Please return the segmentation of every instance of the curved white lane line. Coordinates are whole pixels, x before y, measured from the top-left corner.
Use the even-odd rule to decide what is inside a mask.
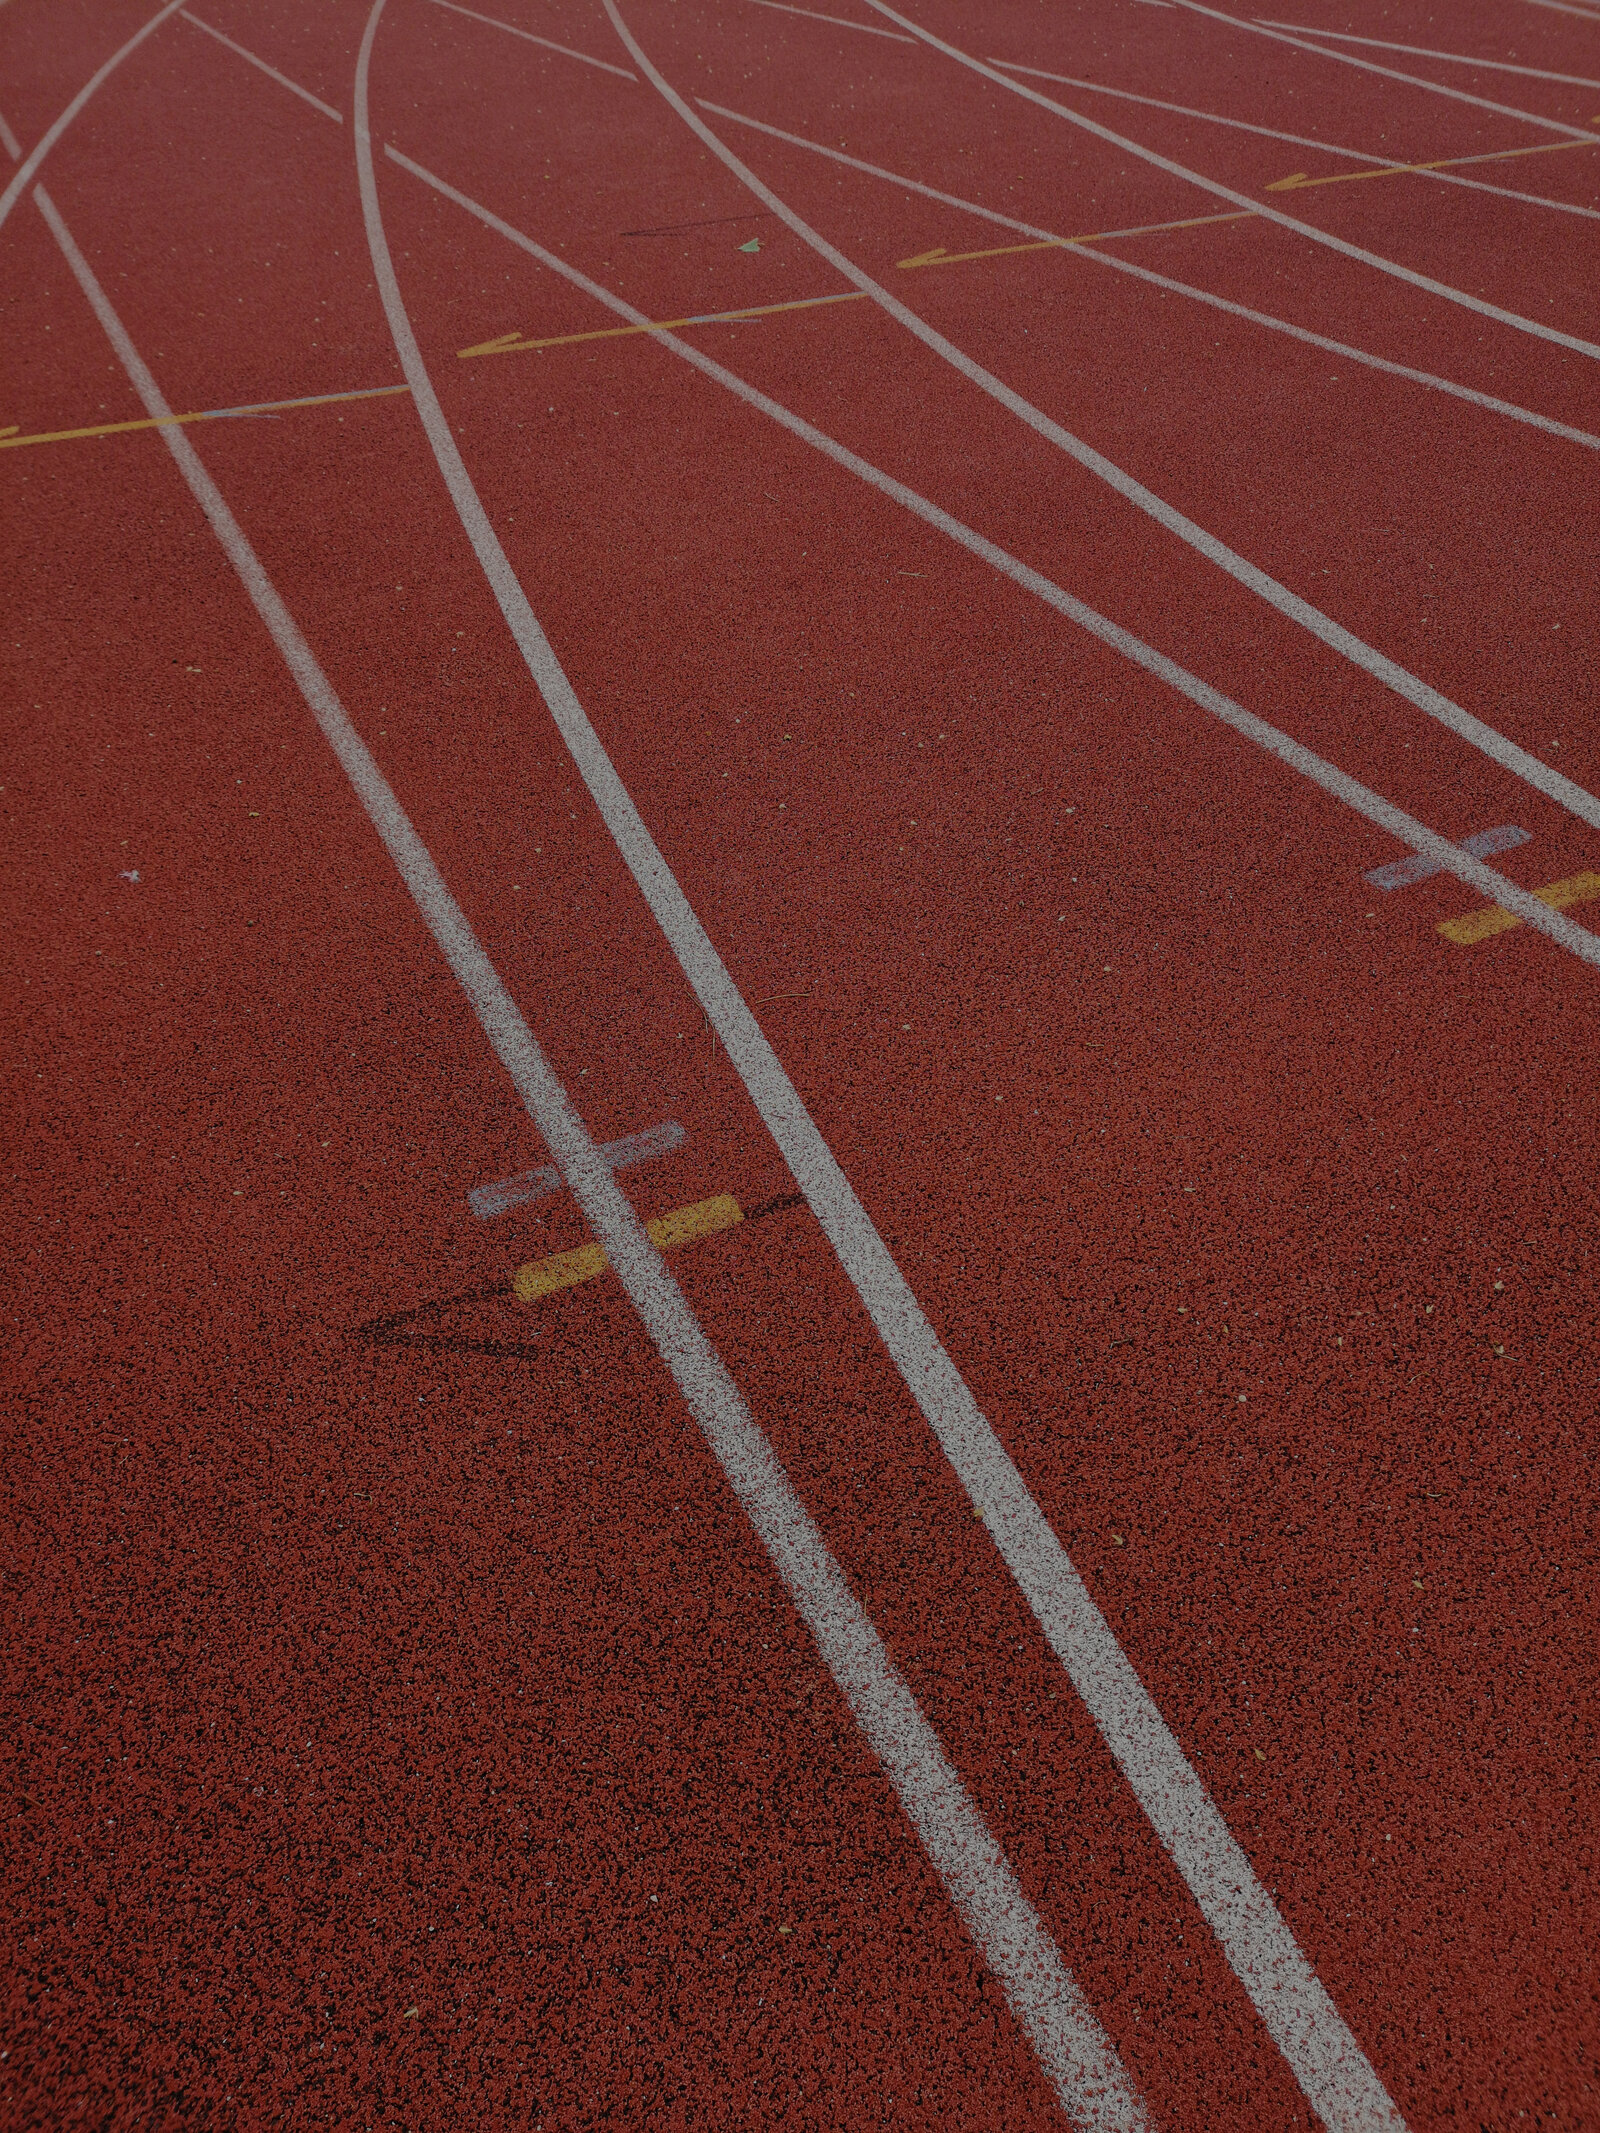
[[[1424,78],[1416,77],[1345,52],[1340,52],[1246,18],[1239,18],[1204,4],[1204,0],[1173,0],[1173,5],[1244,31],[1384,78],[1534,126],[1581,139],[1594,139],[1592,130],[1504,104]]]
[[[1600,361],[1600,345],[1529,319],[1379,255],[1195,171],[1030,88],[920,26],[880,0],[864,0],[878,12],[912,30],[921,40],[979,75],[1147,163],[1336,252],[1475,313]],[[1559,126],[1555,130],[1592,142],[1597,136],[1582,129]],[[1172,0],[1174,5],[1193,6],[1196,0]]]
[[[1060,245],[1065,250],[1132,277],[1387,374],[1397,376],[1592,449],[1600,449],[1600,436],[1566,425],[1522,407],[1336,341],[1141,266],[1088,240],[1073,240],[948,193],[701,98],[698,106],[733,122],[1031,238]]]
[[[991,57],[985,63],[1010,72],[1173,113],[1347,159],[1359,160],[1371,165],[1392,168],[1396,159],[1380,156],[1150,97]],[[1600,211],[1466,177],[1457,172],[1411,166],[1404,167],[1406,175],[1438,181],[1525,203],[1600,219]],[[1463,161],[1496,160],[1492,154]],[[1600,135],[1584,138],[1600,147]]]
[[[191,12],[186,5],[180,9],[182,19],[204,32],[335,122],[342,123],[342,113],[285,75],[258,56]]]
[[[660,74],[621,19],[614,0],[602,0],[634,62],[694,133],[772,212],[841,273],[946,362],[1146,514],[1308,632],[1508,770],[1592,826],[1600,828],[1600,799],[1561,775],[1343,627],[1222,542],[1024,398],[939,333],[822,237],[748,168]],[[974,61],[965,62],[1024,97],[1035,95]],[[879,0],[865,0],[902,21]],[[952,47],[939,47],[963,59]]]
[[[387,157],[618,315],[650,331],[652,337],[731,392],[1052,607],[1416,851],[1427,851],[1443,868],[1522,918],[1585,962],[1600,970],[1600,939],[1445,840],[1352,777],[1218,691],[913,490],[891,477],[665,328],[653,327],[647,316],[391,145]],[[763,1101],[737,1053],[734,1058],[759,1108]],[[793,1152],[774,1126],[781,1149],[793,1164]],[[714,1023],[716,1014],[689,974]],[[785,1096],[800,1102],[784,1082]]]
[[[1144,2133],[1150,2122],[1122,2064],[819,1534],[602,1159],[585,1140],[587,1200],[578,1195],[597,1237],[611,1254],[608,1230],[615,1230],[625,1253],[614,1264],[893,1785],[951,1899],[999,1983],[1068,2116],[1087,2133]],[[370,55],[386,0],[373,0],[357,62],[353,110],[360,194],[375,279],[412,396],[448,492],[520,651],[619,849],[657,915],[669,913],[672,935],[691,941],[703,972],[718,984],[722,1019],[741,1018],[748,1044],[777,1064],[606,754],[519,584],[462,460],[418,348],[397,282],[378,202],[368,118]],[[821,1141],[786,1082],[787,1104]],[[562,1148],[546,1135],[565,1173]]]
[[[593,1233],[603,1247],[985,1957],[1000,1978],[1072,2122],[1091,2133],[1147,2133],[1149,2120],[1110,2044],[968,1795],[931,1727],[418,835],[223,498],[182,429],[164,426],[161,433]],[[34,198],[150,415],[166,423],[172,412],[54,206],[40,186]],[[364,73],[358,85],[357,121],[364,117]]]
[[[458,0],[434,0],[434,4],[549,50],[607,72],[630,82],[635,82],[636,78],[625,70],[587,54],[551,41],[460,4]]]
[[[547,701],[608,828],[751,1098],[970,1500],[982,1516],[1014,1580],[1303,2091],[1336,2133],[1391,2133],[1402,2124],[1376,2075],[1164,1720],[1019,1472],[948,1354],[726,970],[580,710],[575,719],[547,694]],[[1243,734],[1454,874],[1498,883],[1491,871],[1010,556],[665,332],[658,337],[687,360]],[[637,324],[646,318],[391,147],[389,157]],[[516,583],[497,540],[483,566],[499,594],[499,574]],[[483,509],[462,469],[472,516],[456,498],[469,532]],[[1585,958],[1600,967],[1600,937],[1581,935]]]
[[[892,32],[829,15],[819,14],[812,10],[801,8],[787,4],[787,0],[755,0],[755,4],[760,4],[780,11],[803,16],[834,25],[903,42],[916,41]]]
[[[166,4],[100,67],[62,112],[23,161],[0,195],[0,226],[4,223],[13,207],[56,142],[112,72],[171,15],[178,11],[185,0],[166,0]]]
[[[1255,18],[1256,26],[1293,32],[1304,38],[1348,43],[1458,64],[1481,70],[1498,71],[1566,85],[1600,89],[1600,80],[1571,76],[1551,71],[1484,58],[1415,47],[1348,33],[1341,33],[1315,25],[1282,23],[1271,18]]]
[[[390,144],[384,152],[394,162],[621,317],[650,331],[653,338],[729,391],[1025,589],[1415,851],[1426,851],[1443,869],[1520,916],[1581,959],[1600,970],[1600,937],[1554,911],[1338,768],[1221,693],[915,491],[886,474],[667,329],[653,326],[646,315]],[[733,1058],[759,1110],[765,1102],[741,1052]],[[761,1111],[792,1166],[796,1155],[765,1109]],[[695,944],[686,938],[682,945],[658,912],[681,963]],[[715,1012],[690,969],[691,982],[715,1025]],[[801,1101],[784,1080],[784,1100]],[[821,1207],[812,1205],[826,1228]]]

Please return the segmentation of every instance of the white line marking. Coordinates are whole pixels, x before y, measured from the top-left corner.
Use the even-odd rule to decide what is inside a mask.
[[[260,57],[182,7],[179,11],[183,19],[209,35],[336,122],[342,123],[342,113],[273,67]]]
[[[678,1325],[658,1300],[667,1272],[625,1199],[591,1150],[587,1159],[593,1179],[627,1214],[621,1231],[635,1272],[613,1259],[771,1556],[883,1765],[955,1906],[1001,1985],[1066,2113],[1087,2128],[1133,2133],[1150,2123],[1120,2061],[971,1802],[776,1460],[717,1362],[716,1399],[700,1394],[694,1374],[679,1374],[689,1330],[711,1356],[697,1325]],[[370,58],[385,0],[374,0],[360,48],[354,94],[358,173],[374,275],[412,396],[453,503],[525,662],[631,870],[655,910],[670,905],[680,938],[692,935],[757,1044],[770,1053],[592,728],[498,541],[438,402],[399,291],[378,201],[367,113]],[[586,1214],[590,1212],[574,1173],[550,1144]],[[610,1251],[606,1229],[590,1217],[597,1240]]]
[[[626,70],[592,56],[564,46],[459,4],[459,0],[434,0],[434,4],[498,29],[631,82],[637,78]]]
[[[945,361],[1135,506],[1346,659],[1594,827],[1600,828],[1600,798],[1577,786],[1321,612],[1176,509],[974,361],[837,250],[748,169],[660,75],[621,20],[613,0],[603,1],[635,63],[697,136],[781,220],[840,272]],[[977,62],[967,62],[997,81],[1005,80]],[[1015,84],[1004,84],[1023,96],[1035,95]]]
[[[752,4],[758,4],[785,12],[896,41],[915,43],[914,39],[871,25],[866,25],[786,4],[788,0],[752,0]],[[1159,0],[1159,4],[1167,4],[1167,0]]]
[[[1381,167],[1396,165],[1400,159],[1361,151],[1146,96],[991,57],[985,63],[1015,73],[1162,110],[1225,127]],[[1600,219],[1600,211],[1575,207],[1569,203],[1461,176],[1460,172],[1406,167],[1406,175],[1450,184],[1561,211],[1575,212]],[[1501,160],[1501,155],[1491,151],[1479,156],[1460,158],[1461,163]],[[1600,136],[1594,137],[1594,145],[1600,146]]]
[[[1355,2133],[1401,2125],[1373,2072],[1130,1664],[1034,1498],[952,1362],[685,899],[586,721],[567,740],[600,812],[746,1088],[899,1370],[1052,1646],[1274,2039],[1330,2128]],[[1341,771],[1282,734],[673,335],[655,336],[692,365],[1326,790],[1459,878],[1499,877]],[[619,314],[643,325],[646,316],[390,146],[388,157]],[[1600,938],[1583,935],[1585,959],[1600,968]],[[1520,890],[1522,908],[1557,916]]]
[[[1263,27],[1260,23],[1230,15],[1203,4],[1203,0],[1175,0],[1179,6],[1213,20],[1382,77],[1485,110],[1575,138],[1595,139],[1591,130],[1490,100],[1437,82],[1403,73],[1351,54],[1335,51],[1282,31]]]
[[[1336,341],[1158,273],[1100,249],[1100,242],[1073,241],[836,150],[700,98],[700,107],[753,130],[784,141],[1031,238],[1061,244],[1063,249],[1138,279],[1371,368],[1413,382],[1593,449],[1600,449],[1600,437],[1521,407]]]
[[[1502,903],[1519,896],[1518,914],[1585,961],[1600,969],[1600,939],[1488,870],[1422,824],[1077,599],[1022,561],[865,460],[665,328],[652,327],[647,315],[540,245],[487,208],[390,145],[387,157],[619,316],[650,331],[650,336],[719,384],[1116,650],[1410,846],[1439,859],[1439,865]],[[691,963],[702,950],[716,964],[712,985],[732,984],[703,933],[677,932],[679,906],[670,899],[657,908],[650,866],[665,865],[652,843],[648,865],[623,838],[626,820],[613,824],[600,790],[590,789],[697,993],[792,1168],[796,1159],[778,1126],[786,1115],[781,1103],[770,1117],[756,1079],[746,1074],[743,1051],[736,1051]],[[758,1062],[761,1074],[783,1075],[769,1049]],[[780,1085],[784,1104],[800,1105],[786,1078]],[[868,1220],[857,1203],[850,1220]],[[699,927],[691,911],[685,926]],[[812,1207],[827,1228],[821,1207]]]
[[[1386,892],[1434,877],[1440,871],[1432,861],[1419,854],[1411,855],[1366,872],[1362,879]],[[1471,835],[1461,840],[1461,848],[1482,859],[1516,848],[1530,841],[1530,833],[1515,825],[1504,825]]]
[[[1595,23],[1600,23],[1600,13],[1588,8],[1575,6],[1566,4],[1566,0],[1531,0],[1531,4],[1542,6]]]
[[[896,12],[882,0],[864,0],[881,13],[913,30],[923,41],[988,80],[1166,172],[1343,255],[1478,314],[1600,360],[1600,346],[1512,312],[1369,251],[1199,173],[1014,80]],[[1587,141],[1598,138],[1578,129],[1556,128]],[[1176,0],[1180,6],[1194,7],[1197,0]]]
[[[564,1182],[559,1171],[552,1166],[544,1166],[470,1188],[466,1197],[475,1217],[486,1221],[559,1190]],[[598,1146],[597,1153],[614,1171],[668,1156],[683,1144],[686,1135],[684,1127],[670,1120]],[[1425,864],[1432,871],[1431,863],[1420,861],[1414,856],[1397,864]]]
[[[0,142],[14,161],[20,161],[22,154],[21,145],[2,115],[0,115]]]
[[[1304,37],[1355,44],[1487,70],[1504,72],[1556,83],[1600,90],[1600,80],[1569,76],[1560,73],[1480,57],[1444,52],[1339,32],[1312,25],[1284,23],[1268,18],[1254,18],[1258,26],[1292,31]]]
[[[165,4],[95,72],[48,129],[22,163],[0,195],[0,226],[4,223],[16,202],[58,139],[112,72],[171,15],[181,7],[183,0],[167,0]]]
[[[1149,2123],[1123,2068],[800,1498],[187,436],[175,426],[161,433],[597,1240],[603,1248],[812,1634],[967,1926],[1002,1983],[1067,2111],[1096,2133],[1134,2133]],[[35,189],[37,203],[147,410],[155,418],[172,412],[43,188]],[[366,71],[380,4],[373,10],[357,68],[356,127],[365,205],[376,200],[366,138]],[[373,258],[387,298],[399,303],[380,225]]]

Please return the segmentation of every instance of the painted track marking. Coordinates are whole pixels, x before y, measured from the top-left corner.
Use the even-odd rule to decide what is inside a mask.
[[[165,4],[91,76],[23,160],[0,195],[0,224],[4,223],[15,204],[57,141],[95,93],[116,69],[164,22],[181,8],[184,0],[165,0]]]
[[[1410,86],[1538,127],[1582,138],[1590,138],[1583,128],[1517,107],[1508,106],[1441,83],[1403,73],[1349,53],[1337,51],[1255,21],[1238,18],[1204,4],[1204,0],[1175,0],[1175,4],[1187,11],[1328,60],[1378,75],[1388,80]],[[866,0],[866,4],[877,5],[880,0]]]
[[[1470,945],[1512,929],[1524,921],[1506,908],[1495,906],[1440,923],[1436,929],[1445,937],[1458,945]],[[1587,871],[1532,892],[1540,902],[1559,910],[1600,898],[1600,873]]]
[[[646,323],[641,325],[582,332],[528,341],[517,331],[456,351],[460,359],[542,350],[599,340],[627,337],[643,333],[658,333],[697,324],[735,322],[786,312],[860,300],[863,292],[852,290],[798,300]]]
[[[41,433],[0,435],[0,449],[93,438],[226,419],[234,419],[306,407],[358,401],[403,394],[410,390],[406,384],[247,404],[231,408],[176,414],[161,418],[148,418]]]
[[[471,1188],[466,1197],[473,1213],[479,1220],[488,1220],[562,1189],[562,1174],[552,1166],[543,1166]],[[665,1157],[680,1148],[687,1137],[684,1127],[669,1119],[657,1125],[598,1146],[597,1153],[614,1171]]]
[[[1365,152],[1160,99],[992,57],[984,63],[1014,73],[1173,113],[1218,126],[1317,150],[1329,155],[1388,166],[1383,158]],[[1571,204],[1461,176],[1459,168],[1446,169],[1440,164],[1396,166],[1437,182],[1560,211],[1571,211]],[[1532,151],[1517,149],[1452,159],[1453,164],[1462,165],[1509,159]],[[1561,145],[1590,146],[1593,136]]]
[[[752,0],[752,4],[758,4],[780,11],[904,43],[914,43],[915,40],[894,32],[886,31],[876,25],[867,25],[787,4],[787,0]]]
[[[1593,449],[1600,449],[1600,438],[1522,407],[1329,338],[1161,274],[1095,247],[1115,233],[1103,233],[1099,239],[1063,239],[1051,232],[700,98],[700,107],[739,124],[1039,241],[1038,248],[1070,249],[1113,270],[1387,374],[1392,374]],[[899,266],[942,264],[949,257],[942,246],[913,262],[901,261]],[[1231,215],[1201,220],[1233,220],[1245,218]]]
[[[967,1794],[782,1469],[672,1283],[665,1309],[665,1265],[606,1167],[585,1143],[586,1189],[551,1143],[592,1230],[616,1266],[886,1773],[967,1929],[982,1952],[1064,2108],[1087,2128],[1134,2129],[1149,2121],[1120,2061]],[[358,175],[374,277],[419,418],[456,511],[525,662],[612,836],[656,916],[669,915],[668,941],[691,943],[703,968],[696,994],[712,1019],[728,1024],[735,1006],[748,1043],[778,1065],[609,760],[504,553],[440,407],[401,296],[382,222],[367,114],[370,56],[386,0],[374,0],[359,49],[353,103]],[[613,1200],[627,1219],[597,1222],[589,1203],[606,1212]],[[822,1143],[784,1076],[793,1109]],[[705,1359],[686,1372],[681,1359],[704,1350]],[[835,1165],[831,1166],[851,1204],[859,1207]]]
[[[1413,854],[1403,859],[1385,864],[1364,874],[1362,878],[1371,885],[1388,892],[1432,878],[1441,871],[1434,861],[1419,854]],[[1461,840],[1462,849],[1483,860],[1530,842],[1530,833],[1514,825],[1506,825],[1473,834]]]
[[[705,146],[797,235],[945,362],[1148,516],[1337,653],[1587,823],[1600,829],[1600,799],[1561,775],[1349,631],[1186,516],[1022,396],[956,346],[827,241],[748,168],[660,74],[621,19],[614,0],[602,0],[635,64]],[[1015,93],[1043,103],[1050,103],[936,40],[929,41]],[[897,21],[906,21],[880,0],[865,0]]]
[[[511,998],[183,429],[167,425],[160,431],[473,1011],[646,1326],[664,1362],[825,1658],[964,1921],[1006,1992],[1065,2108],[1091,2133],[1141,2133],[1149,2122],[1124,2068],[788,1478]],[[34,199],[152,418],[172,413],[42,185]],[[381,0],[368,21],[358,66],[354,117],[364,200],[374,199],[366,109],[366,70]]]
[[[1379,165],[1358,171],[1327,174],[1314,178],[1303,172],[1270,183],[1265,189],[1272,192],[1309,189],[1363,181],[1400,174],[1444,175],[1457,165],[1509,160],[1600,145],[1600,135],[1592,141],[1563,141],[1421,163]],[[1540,204],[1562,211],[1600,219],[1600,211],[1561,201],[1543,200]],[[1536,201],[1540,196],[1512,193],[1502,188],[1494,188],[1501,196]]]
[[[904,508],[1076,624],[1417,852],[1431,854],[1443,870],[1520,909],[1525,920],[1592,966],[1600,968],[1600,938],[1544,910],[1531,897],[1355,779],[1093,609],[1018,558],[832,438],[677,335],[658,332],[655,341],[819,452]],[[712,1027],[716,1029],[765,1119],[769,1085],[776,1108],[768,1122],[791,1167],[811,1154],[808,1141],[790,1142],[779,1129],[787,1105],[801,1105],[783,1073],[758,1029],[750,1027],[762,1050],[746,1057],[743,1000],[725,1026],[712,1011],[702,984],[717,992],[732,983],[678,890],[658,897],[655,884],[665,863],[624,790],[613,796],[614,771],[585,719],[567,740],[581,771],[593,750],[597,776],[590,792],[683,966]],[[645,325],[643,313],[390,144],[388,158],[610,310]],[[867,1214],[854,1202],[838,1228],[847,1243]],[[846,1247],[824,1221],[842,1256]],[[924,1365],[914,1357],[911,1384]],[[908,1294],[897,1310],[915,1307]]]
[[[1510,311],[1345,240],[1331,232],[1252,199],[1036,91],[932,33],[886,4],[888,0],[863,0],[881,14],[911,30],[927,44],[979,75],[1117,148],[1238,207],[1247,208],[1317,244],[1459,306],[1523,332],[1600,360],[1600,346]],[[1582,129],[1562,125],[1555,129],[1585,142],[1595,137]],[[1175,4],[1193,8],[1196,0],[1175,0]]]
[[[433,4],[505,32],[526,41],[633,83],[637,79],[627,70],[593,56],[559,44],[459,4],[459,0],[433,0]]]
[[[575,719],[559,700],[550,706],[602,815],[746,1088],[975,1508],[979,1507],[1010,1572],[1280,2049],[1329,2106],[1328,2123],[1341,2128],[1399,2124],[1397,2117],[1350,2116],[1337,2101],[1346,2090],[1369,2099],[1376,2079],[1133,1669],[1037,1504],[947,1354],[680,891],[579,708]],[[1291,765],[1461,878],[1482,865],[1160,655],[674,335],[658,342]],[[642,323],[641,313],[391,146],[388,157],[612,309]],[[1600,962],[1600,942],[1574,928],[1587,961]]]
[[[334,121],[343,124],[342,113],[273,67],[266,61],[183,7],[179,11],[182,19],[206,33]]]
[[[1376,48],[1458,64],[1482,70],[1499,71],[1557,83],[1600,90],[1600,80],[1572,76],[1502,61],[1409,46],[1310,25],[1278,22],[1270,18],[1254,18],[1257,26],[1291,31],[1299,35]]]
[[[519,1266],[512,1278],[512,1291],[519,1302],[526,1303],[597,1277],[609,1264],[603,1245],[592,1243]],[[646,1234],[663,1253],[739,1225],[745,1217],[732,1195],[720,1195],[676,1209],[646,1222]]]

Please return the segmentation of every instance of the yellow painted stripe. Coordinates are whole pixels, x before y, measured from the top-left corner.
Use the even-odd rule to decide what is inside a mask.
[[[517,331],[458,351],[458,359],[547,349],[603,339],[672,331],[697,324],[728,322],[864,299],[865,291],[852,291],[761,306],[608,329],[600,329],[535,340],[524,340]]]
[[[1179,230],[1253,218],[1254,211],[1244,210],[1195,218],[1190,218],[1060,239],[1037,240],[952,254],[942,247],[899,261],[898,268],[906,270],[1041,250],[1094,244],[1137,235]]]
[[[1503,151],[1498,151],[1406,165],[1377,166],[1357,172],[1345,172],[1313,179],[1302,173],[1271,183],[1265,188],[1270,192],[1306,189],[1391,175],[1450,168],[1462,165],[1513,159],[1533,154],[1550,152],[1597,144],[1581,140],[1568,140]]]
[[[1501,907],[1493,905],[1441,923],[1436,928],[1444,937],[1459,945],[1471,945],[1518,926],[1522,921]],[[1600,873],[1587,871],[1534,891],[1539,901],[1559,910],[1600,898]]]
[[[601,1245],[592,1243],[517,1268],[511,1286],[518,1301],[528,1302],[599,1276],[609,1262]],[[741,1208],[731,1195],[721,1195],[668,1212],[645,1223],[648,1236],[663,1250],[671,1250],[736,1225],[743,1220]]]
[[[0,431],[0,449],[121,434],[129,432],[288,410],[304,406],[314,406],[407,393],[409,386],[403,385],[250,404],[238,408],[202,411],[24,435]]]
[[[742,1220],[742,1211],[732,1195],[721,1195],[689,1205],[646,1222],[647,1235],[664,1251],[734,1226]]]

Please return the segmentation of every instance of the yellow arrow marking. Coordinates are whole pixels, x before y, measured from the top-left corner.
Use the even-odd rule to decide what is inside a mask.
[[[530,341],[513,334],[457,351],[459,359],[495,354],[541,350],[602,339],[665,332],[703,323],[733,322],[801,309],[861,300],[865,292],[853,291],[756,307],[744,308],[608,329],[600,329]]]
[[[521,344],[521,329],[515,329],[508,333],[469,348],[458,351],[458,356],[464,358],[503,352],[514,346]]]
[[[1451,168],[1463,165],[1503,160],[1597,144],[1589,141],[1575,139],[1520,148],[1405,165],[1395,164],[1313,178],[1304,173],[1297,173],[1269,184],[1265,189],[1270,192],[1312,188],[1391,175]]]
[[[1037,240],[952,254],[942,246],[897,262],[899,269],[907,270],[1047,249],[1058,249],[1090,245],[1136,235],[1165,232],[1253,218],[1255,211],[1243,210],[1216,215],[1165,222],[1062,239]]]
[[[16,434],[16,426],[0,433],[0,450],[51,442],[81,439],[222,419],[400,394],[409,391],[408,385],[402,385],[252,404],[240,408],[202,411],[61,430],[57,432]]]

